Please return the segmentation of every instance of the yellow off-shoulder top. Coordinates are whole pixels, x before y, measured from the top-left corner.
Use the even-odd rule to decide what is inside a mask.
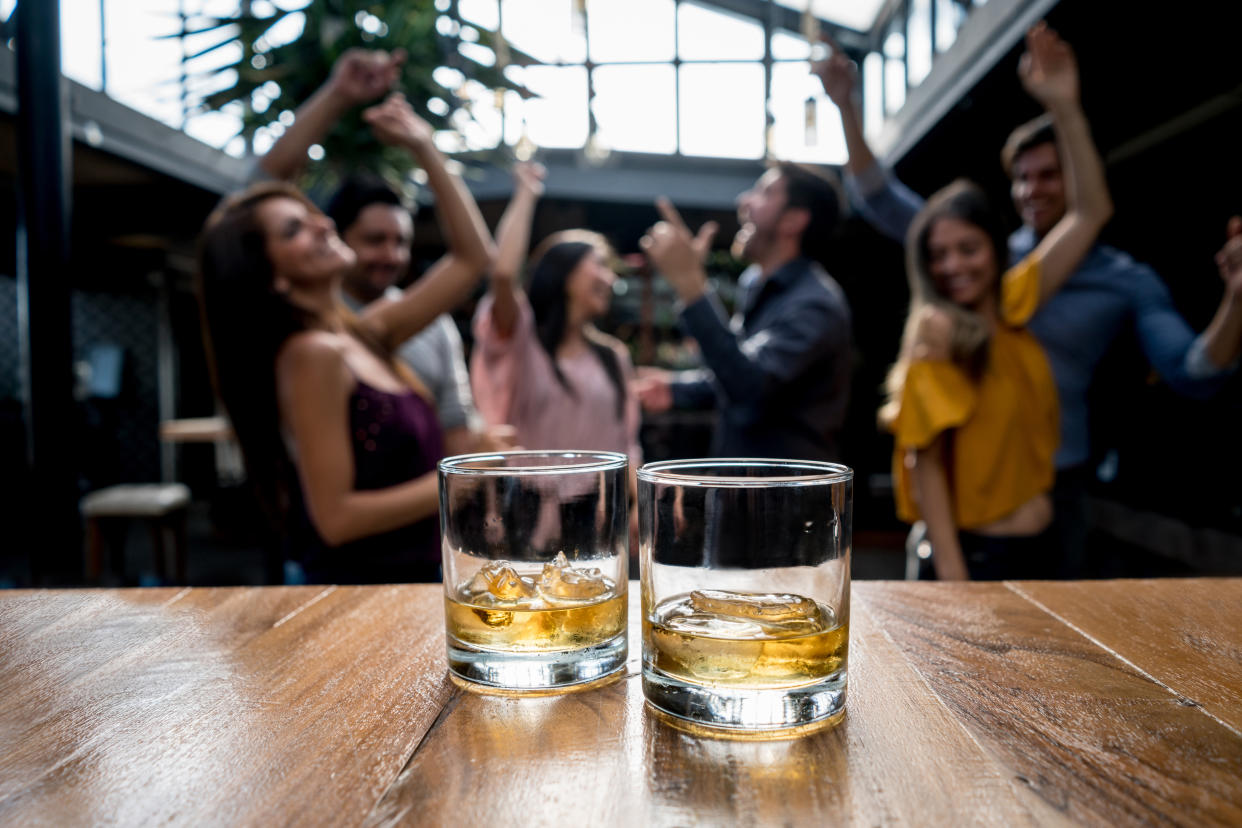
[[[1024,326],[1039,305],[1039,262],[1028,257],[1003,274],[1001,289],[1001,323],[992,337],[988,362],[982,378],[976,381],[958,366],[948,361],[916,360],[909,365],[896,416],[891,427],[895,437],[893,469],[898,515],[910,523],[920,518],[911,477],[915,449],[928,447],[940,433],[950,432],[947,474],[950,482],[955,522],[960,529],[971,529],[1002,518],[1033,497],[1052,488],[1055,473],[1054,457],[1059,441],[1059,405],[1050,366],[1042,348]]]

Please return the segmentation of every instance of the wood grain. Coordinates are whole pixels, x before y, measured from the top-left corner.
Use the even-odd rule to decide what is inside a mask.
[[[437,587],[189,590],[179,593],[137,591],[28,594],[0,604],[0,740],[18,747],[0,754],[0,820],[22,824],[131,823],[169,821],[265,824],[313,821],[358,822],[372,807],[452,693],[444,674],[442,624]]]
[[[1194,706],[1189,708],[1163,684],[1140,672],[1030,601],[1014,602],[1015,593],[1003,584],[891,584],[862,590],[885,630],[937,695],[983,747],[1047,803],[1076,821],[1121,824],[1238,824],[1241,820],[1242,738]]]
[[[1183,703],[1197,705],[1238,733],[1242,733],[1242,590],[1238,579],[1186,579],[1175,582],[1131,580],[1061,583],[1038,582],[1014,584],[1010,588],[1034,601],[1093,640],[1183,696]]]
[[[1242,687],[1242,579],[1207,581],[975,584],[855,583],[847,715],[836,728],[794,740],[747,742],[702,738],[672,727],[646,708],[641,692],[636,583],[631,588],[631,653],[623,678],[588,692],[544,698],[497,698],[457,690],[445,677],[442,593],[435,585],[0,592],[0,824],[318,824],[875,825],[1241,824],[1242,739],[1237,728]]]
[[[707,825],[890,824],[1057,824],[1061,815],[1021,784],[974,740],[932,693],[872,618],[865,598],[855,601],[851,633],[848,715],[837,728],[790,741],[748,742],[700,738],[670,726],[644,706],[638,664],[633,658],[626,679],[596,692],[541,699],[500,699],[467,693],[455,698],[367,823],[375,826],[413,821],[514,824],[566,824],[570,814],[591,825]],[[637,605],[631,612],[631,641],[639,641]]]

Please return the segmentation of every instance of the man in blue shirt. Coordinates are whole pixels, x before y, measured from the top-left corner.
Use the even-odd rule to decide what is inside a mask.
[[[1061,443],[1056,459],[1058,475],[1054,496],[1057,529],[1067,556],[1066,577],[1082,575],[1087,527],[1084,497],[1085,465],[1089,457],[1087,395],[1094,371],[1113,341],[1131,324],[1151,365],[1179,393],[1197,397],[1211,396],[1219,388],[1242,354],[1242,279],[1226,275],[1226,290],[1212,323],[1197,337],[1174,308],[1167,288],[1154,272],[1121,251],[1098,243],[1063,287],[1041,307],[1027,325],[1047,352],[1061,404]],[[840,112],[849,155],[845,180],[846,191],[860,214],[879,231],[903,244],[912,219],[925,202],[878,164],[863,136],[861,115],[855,95],[855,66],[836,48],[830,58],[812,67]],[[1013,262],[1026,255],[1066,212],[1065,187],[1051,124],[1045,115],[1013,131],[1001,156],[1012,183],[1010,192],[1023,225],[1008,241]]]
[[[711,222],[693,237],[670,202],[657,202],[664,219],[641,240],[645,252],[678,293],[681,323],[698,344],[707,368],[677,374],[646,369],[634,387],[646,411],[657,412],[672,408],[718,408],[720,416],[711,451],[718,456],[839,460],[838,432],[845,419],[851,372],[851,313],[841,288],[817,262],[840,217],[843,200],[835,183],[815,170],[789,163],[773,165],[738,201],[739,230],[734,251],[754,263],[740,277],[736,312],[730,321],[708,283],[703,262],[716,228]]]

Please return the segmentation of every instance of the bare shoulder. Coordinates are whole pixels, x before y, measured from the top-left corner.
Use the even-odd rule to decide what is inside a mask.
[[[349,377],[340,335],[324,331],[303,331],[293,335],[283,344],[276,357],[276,374],[279,382],[284,383],[301,379],[320,381]]]
[[[954,321],[950,313],[941,308],[929,305],[919,309],[915,321],[914,358],[924,360],[948,360],[951,355],[954,326]]]

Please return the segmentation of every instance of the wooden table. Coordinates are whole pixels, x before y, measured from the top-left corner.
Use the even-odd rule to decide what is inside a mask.
[[[531,700],[486,697],[460,691],[445,676],[441,595],[437,586],[232,588],[0,593],[0,823],[20,825],[101,823],[526,825],[849,824],[1242,824],[1242,580],[1195,580],[979,584],[861,582],[854,584],[847,716],[837,728],[792,741],[746,742],[699,739],[668,726],[644,709],[636,651],[623,679],[594,691]]]

